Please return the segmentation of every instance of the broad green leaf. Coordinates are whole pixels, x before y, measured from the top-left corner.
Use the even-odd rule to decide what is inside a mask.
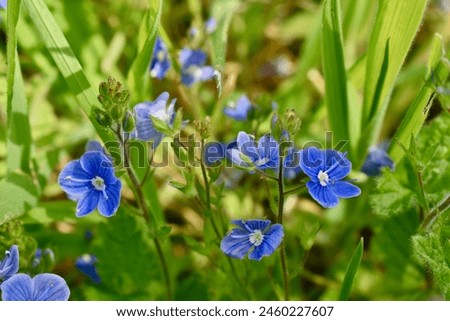
[[[133,208],[121,206],[116,214],[105,223],[98,226],[92,249],[98,259],[98,271],[102,279],[102,284],[104,288],[126,300],[131,297],[142,296],[142,292],[146,293],[148,298],[157,299],[161,299],[164,292],[163,288],[159,283],[163,283],[162,273],[156,252],[150,237],[150,233],[144,220]]]
[[[356,248],[351,258],[347,268],[341,288],[339,296],[339,301],[348,300],[349,295],[352,287],[353,281],[357,272],[362,258],[364,246],[363,238],[362,237]]]
[[[349,123],[347,81],[347,77],[344,58],[340,4],[340,0],[327,0],[324,5],[323,10],[322,50],[326,95],[325,95],[330,124],[333,131],[334,138],[338,140],[349,140],[349,126],[355,122]]]
[[[23,0],[24,5],[31,19],[35,25],[45,45],[49,51],[56,65],[66,81],[71,90],[77,99],[82,109],[89,118],[96,129],[97,132],[104,142],[112,141],[112,134],[99,125],[92,110],[94,106],[99,106],[96,96],[96,92],[91,86],[79,62],[75,56],[70,46],[61,30],[43,0]]]
[[[216,19],[217,23],[217,27],[211,36],[212,38],[212,54],[211,58],[214,67],[221,71],[224,69],[227,46],[228,32],[232,18],[234,14],[239,8],[241,4],[241,0],[215,0],[212,4],[211,11],[211,15]]]
[[[28,176],[11,172],[4,180],[0,181],[0,225],[5,223],[24,214],[28,210],[36,205],[38,198],[38,192],[34,183]]]
[[[158,29],[159,27],[162,10],[163,0],[152,0],[150,2],[152,6],[147,12],[141,25],[140,33],[144,35],[145,42],[138,49],[138,53],[127,75],[127,83],[134,101],[140,101],[148,99],[148,93],[146,93],[146,89],[149,82],[149,67]]]
[[[30,173],[31,134],[29,121],[27,100],[17,51],[17,45],[16,28],[20,12],[21,0],[17,1],[11,1],[8,6],[7,15],[7,33],[8,37],[7,48],[7,59],[8,63],[7,76],[7,167],[9,174],[19,169],[26,173]]]
[[[387,0],[380,0],[377,15],[371,35],[369,40],[364,93],[363,115],[362,119],[363,129],[367,134],[361,136],[356,167],[360,166],[369,146],[373,145],[377,138],[389,103],[390,96],[394,87],[396,78],[410,48],[421,22],[424,11],[426,6],[427,0],[399,0],[395,1]]]
[[[396,163],[400,161],[404,154],[404,150],[402,149],[400,143],[408,149],[411,135],[416,136],[423,125],[428,115],[429,108],[434,98],[432,82],[435,81],[439,82],[444,80],[449,76],[449,71],[442,61],[445,57],[443,50],[442,36],[438,34],[435,34],[431,47],[430,57],[428,63],[428,69],[425,82],[409,108],[398,129],[390,146],[389,153],[394,162]]]

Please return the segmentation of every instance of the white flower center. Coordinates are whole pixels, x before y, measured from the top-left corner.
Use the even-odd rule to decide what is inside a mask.
[[[192,65],[186,69],[186,72],[190,75],[196,80],[200,80],[202,75],[202,71],[201,68],[195,65]]]
[[[264,236],[261,230],[255,230],[254,232],[249,235],[249,240],[253,245],[258,246],[263,242]]]
[[[96,190],[104,191],[104,190],[106,187],[104,183],[104,181],[101,177],[97,176],[91,180],[92,185],[94,186]]]
[[[322,171],[323,170],[320,170],[317,176],[321,185],[326,187],[329,182],[329,177],[327,173]]]
[[[160,109],[162,110],[157,111],[153,116],[163,121],[168,124],[170,121],[171,116],[167,113],[165,109]]]

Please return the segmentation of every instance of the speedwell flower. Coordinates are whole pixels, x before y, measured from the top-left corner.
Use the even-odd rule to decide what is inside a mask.
[[[304,173],[310,177],[310,181],[306,185],[311,196],[321,205],[326,208],[334,207],[338,204],[339,198],[350,198],[360,195],[361,191],[358,187],[346,181],[341,180],[351,172],[351,162],[347,159],[345,154],[332,150],[320,150],[314,147],[305,149],[301,153],[301,167]]]
[[[155,78],[159,79],[163,79],[166,75],[171,66],[166,45],[160,37],[157,37],[156,39],[152,57],[150,65],[150,75]]]
[[[134,108],[136,119],[136,126],[134,131],[131,135],[132,138],[136,138],[143,141],[153,141],[153,148],[156,148],[160,143],[164,134],[156,129],[154,125],[151,116],[155,117],[163,121],[171,127],[173,124],[176,114],[174,110],[175,100],[174,98],[168,106],[166,106],[170,95],[166,92],[162,92],[153,102],[145,102],[137,104]]]
[[[102,153],[98,151],[92,151],[84,153],[80,160],[76,160],[69,162],[61,172],[58,179],[59,184],[65,192],[78,202],[77,207],[76,216],[81,217],[91,213],[97,208],[101,215],[108,217],[114,215],[118,208],[120,203],[120,196],[122,185],[120,180],[115,176],[112,162]]]
[[[212,17],[205,21],[204,25],[205,31],[207,34],[211,34],[212,33],[216,30],[217,26],[217,22],[215,18],[213,17]]]
[[[240,131],[238,135],[235,146],[233,143],[232,147],[227,150],[227,157],[235,164],[241,167],[247,167],[254,166],[260,170],[264,170],[270,168],[275,169],[278,167],[279,159],[279,146],[276,140],[270,135],[265,135],[259,139],[258,143],[249,135],[247,133]]]
[[[261,261],[262,257],[271,255],[281,243],[284,236],[284,231],[282,225],[277,224],[270,226],[271,220],[263,220],[255,219],[253,220],[233,220],[232,223],[238,226],[226,235],[221,242],[221,250],[230,257],[242,259],[248,254],[249,259]]]
[[[67,301],[70,295],[70,290],[65,280],[61,277],[55,274],[46,273],[37,275],[33,278],[26,274],[18,273],[1,284],[0,288],[2,292],[2,301]]]
[[[182,66],[181,75],[181,82],[185,85],[189,87],[193,85],[194,83],[202,81],[206,81],[210,79],[214,76],[214,68],[210,66],[205,66],[206,61],[207,57],[205,53],[201,50],[194,50],[187,48],[183,48],[180,54],[180,61]]]
[[[98,273],[95,265],[98,261],[96,257],[94,255],[90,254],[84,254],[76,259],[75,265],[79,271],[86,275],[87,276],[95,283],[101,283],[101,279]]]
[[[18,246],[16,245],[12,245],[10,249],[6,251],[5,250],[5,255],[4,259],[0,262],[0,281],[1,279],[5,280],[11,277],[18,272],[19,266],[19,255]]]
[[[388,155],[384,146],[378,147],[371,147],[363,165],[361,169],[362,172],[369,176],[377,176],[381,174],[381,169],[384,167],[389,167],[392,171],[394,168],[394,163],[392,159]]]
[[[239,121],[243,121],[247,120],[249,111],[251,110],[252,106],[251,102],[250,101],[246,95],[244,94],[235,102],[228,102],[227,106],[224,109],[224,113],[229,117]]]

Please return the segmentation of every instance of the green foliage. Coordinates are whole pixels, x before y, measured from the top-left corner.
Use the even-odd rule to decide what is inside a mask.
[[[356,248],[349,262],[344,278],[340,292],[339,296],[339,300],[347,300],[351,290],[352,285],[363,255],[363,239],[362,237]]]
[[[133,210],[124,206],[124,209],[119,211],[114,217],[97,227],[95,239],[92,245],[92,250],[98,258],[98,271],[102,278],[102,286],[101,290],[109,293],[118,299],[125,300],[133,299],[138,300],[146,297],[150,294],[155,297],[161,295],[158,284],[160,275],[159,264],[152,242],[148,228],[143,219],[132,214]]]

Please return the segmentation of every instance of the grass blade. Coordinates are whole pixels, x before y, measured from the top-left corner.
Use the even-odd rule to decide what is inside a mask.
[[[404,151],[401,145],[408,149],[411,135],[415,138],[427,117],[429,108],[434,98],[432,82],[436,82],[438,84],[448,78],[449,72],[448,68],[442,63],[442,59],[445,58],[443,47],[442,36],[438,34],[435,34],[431,47],[430,57],[428,63],[428,69],[426,77],[426,81],[412,103],[398,129],[390,146],[389,153],[394,162],[396,163],[401,160],[404,154]]]
[[[363,239],[362,237],[356,248],[351,258],[346,271],[340,292],[338,300],[342,301],[343,300],[347,300],[349,296],[353,282],[354,278],[356,274],[362,258],[363,252]]]
[[[30,128],[27,102],[17,49],[16,27],[20,13],[21,1],[12,1],[8,4],[7,17],[7,34],[8,38],[7,47],[7,60],[8,64],[7,75],[7,116],[8,120],[7,127],[7,168],[9,174],[17,170],[21,170],[25,173],[30,173],[31,132]]]
[[[70,46],[61,30],[43,0],[24,0],[23,2],[45,45],[49,51],[56,65],[66,81],[79,103],[81,107],[91,121],[101,139],[105,142],[113,140],[110,132],[106,131],[98,124],[92,111],[92,107],[99,106],[96,96],[96,92],[91,86],[79,62],[75,56]]]
[[[141,101],[149,98],[146,92],[146,87],[149,83],[149,67],[159,25],[162,9],[162,0],[153,0],[151,2],[156,9],[150,8],[146,14],[142,24],[140,33],[142,34],[142,30],[149,31],[144,33],[144,41],[127,75],[127,81],[129,89],[133,96],[133,100]],[[155,6],[157,1],[157,7]]]
[[[387,108],[390,96],[394,87],[396,78],[409,50],[420,25],[426,6],[427,0],[418,0],[414,1],[404,0],[393,1],[387,0],[380,0],[379,6],[372,33],[369,40],[363,110],[362,121],[366,134],[361,136],[359,147],[356,168],[361,163],[367,151],[368,147],[374,144],[378,136]]]
[[[347,77],[344,59],[342,35],[342,30],[340,4],[339,0],[328,0],[324,3],[323,12],[322,49],[323,65],[326,93],[325,97],[329,116],[329,120],[334,136],[335,140],[349,140],[349,135],[348,130],[349,126],[348,117]]]
[[[213,2],[211,10],[212,16],[216,19],[217,25],[216,29],[212,35],[212,49],[211,47],[212,55],[211,57],[214,67],[219,70],[222,71],[225,64],[225,60],[227,44],[228,32],[231,21],[234,14],[238,9],[242,1],[228,0],[217,0]]]

